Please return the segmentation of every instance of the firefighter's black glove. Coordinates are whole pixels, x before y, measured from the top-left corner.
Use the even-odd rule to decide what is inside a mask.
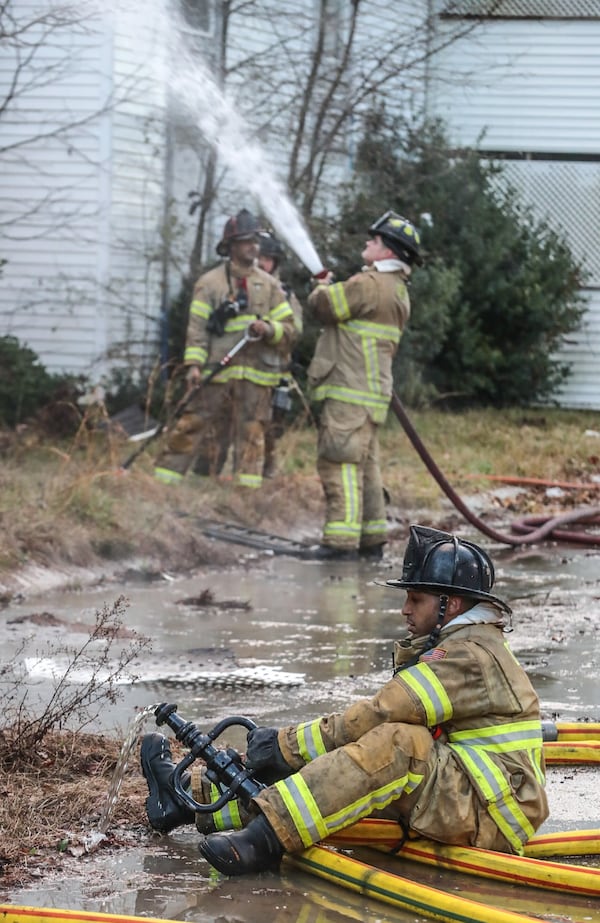
[[[274,728],[258,727],[249,731],[247,739],[246,766],[257,779],[269,785],[292,774],[294,771],[284,759],[278,744],[278,730]]]

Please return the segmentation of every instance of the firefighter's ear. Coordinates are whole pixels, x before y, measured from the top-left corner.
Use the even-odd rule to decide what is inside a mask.
[[[446,608],[446,620],[449,621],[468,609],[473,605],[473,601],[460,596],[449,596]]]

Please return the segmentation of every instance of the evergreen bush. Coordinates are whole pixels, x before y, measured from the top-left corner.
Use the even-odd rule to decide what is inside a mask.
[[[20,343],[17,338],[9,335],[0,337],[0,426],[12,429],[33,416],[55,399],[57,392],[63,392],[66,384],[71,379],[49,373],[43,365],[34,351]]]
[[[357,154],[356,181],[345,192],[339,220],[320,247],[335,251],[338,277],[343,279],[357,270],[369,225],[390,207],[412,220],[421,230],[425,265],[414,272],[410,287],[413,310],[395,364],[396,387],[402,399],[413,405],[436,397],[459,405],[522,405],[549,399],[568,375],[568,367],[556,353],[567,335],[578,328],[584,308],[580,293],[585,274],[569,250],[567,241],[525,207],[503,176],[501,165],[483,160],[475,150],[451,151],[441,123],[430,124],[417,133],[403,132],[375,113]]]

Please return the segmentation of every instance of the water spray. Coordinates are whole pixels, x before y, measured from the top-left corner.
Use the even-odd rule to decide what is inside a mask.
[[[167,11],[159,0],[157,4],[160,28],[163,34],[171,35],[171,47],[168,57],[170,62],[176,62],[176,68],[169,71],[166,78],[175,101],[185,119],[196,125],[204,137],[215,146],[222,161],[260,204],[263,211],[277,233],[290,247],[314,278],[324,279],[327,274],[300,216],[270,164],[265,152],[257,141],[251,138],[251,129],[239,115],[225,93],[214,80],[206,67],[187,46],[183,21],[170,6]],[[249,139],[241,146],[240,138]]]

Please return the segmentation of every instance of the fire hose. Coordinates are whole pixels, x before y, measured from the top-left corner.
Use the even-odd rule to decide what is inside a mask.
[[[574,523],[591,526],[600,526],[600,508],[596,507],[573,510],[565,514],[549,518],[542,516],[525,517],[515,522],[512,527],[513,534],[502,533],[491,527],[471,511],[452,487],[431,456],[412,424],[397,394],[392,392],[391,406],[394,413],[419,456],[440,487],[455,507],[465,518],[468,522],[489,538],[498,542],[515,546],[526,544],[532,544],[551,539],[558,541],[572,542],[589,545],[600,545],[600,534],[591,535],[575,530],[563,528]]]
[[[172,420],[177,420],[183,413],[195,395],[201,390],[223,369],[228,366],[233,358],[248,342],[254,342],[262,337],[250,334],[250,328],[247,328],[242,338],[222,357],[211,371],[203,378],[201,382],[188,390],[175,409]],[[124,471],[130,467],[133,463],[146,449],[150,444],[160,437],[167,427],[167,421],[163,421],[142,444],[139,448],[134,451],[122,464],[120,470]]]

